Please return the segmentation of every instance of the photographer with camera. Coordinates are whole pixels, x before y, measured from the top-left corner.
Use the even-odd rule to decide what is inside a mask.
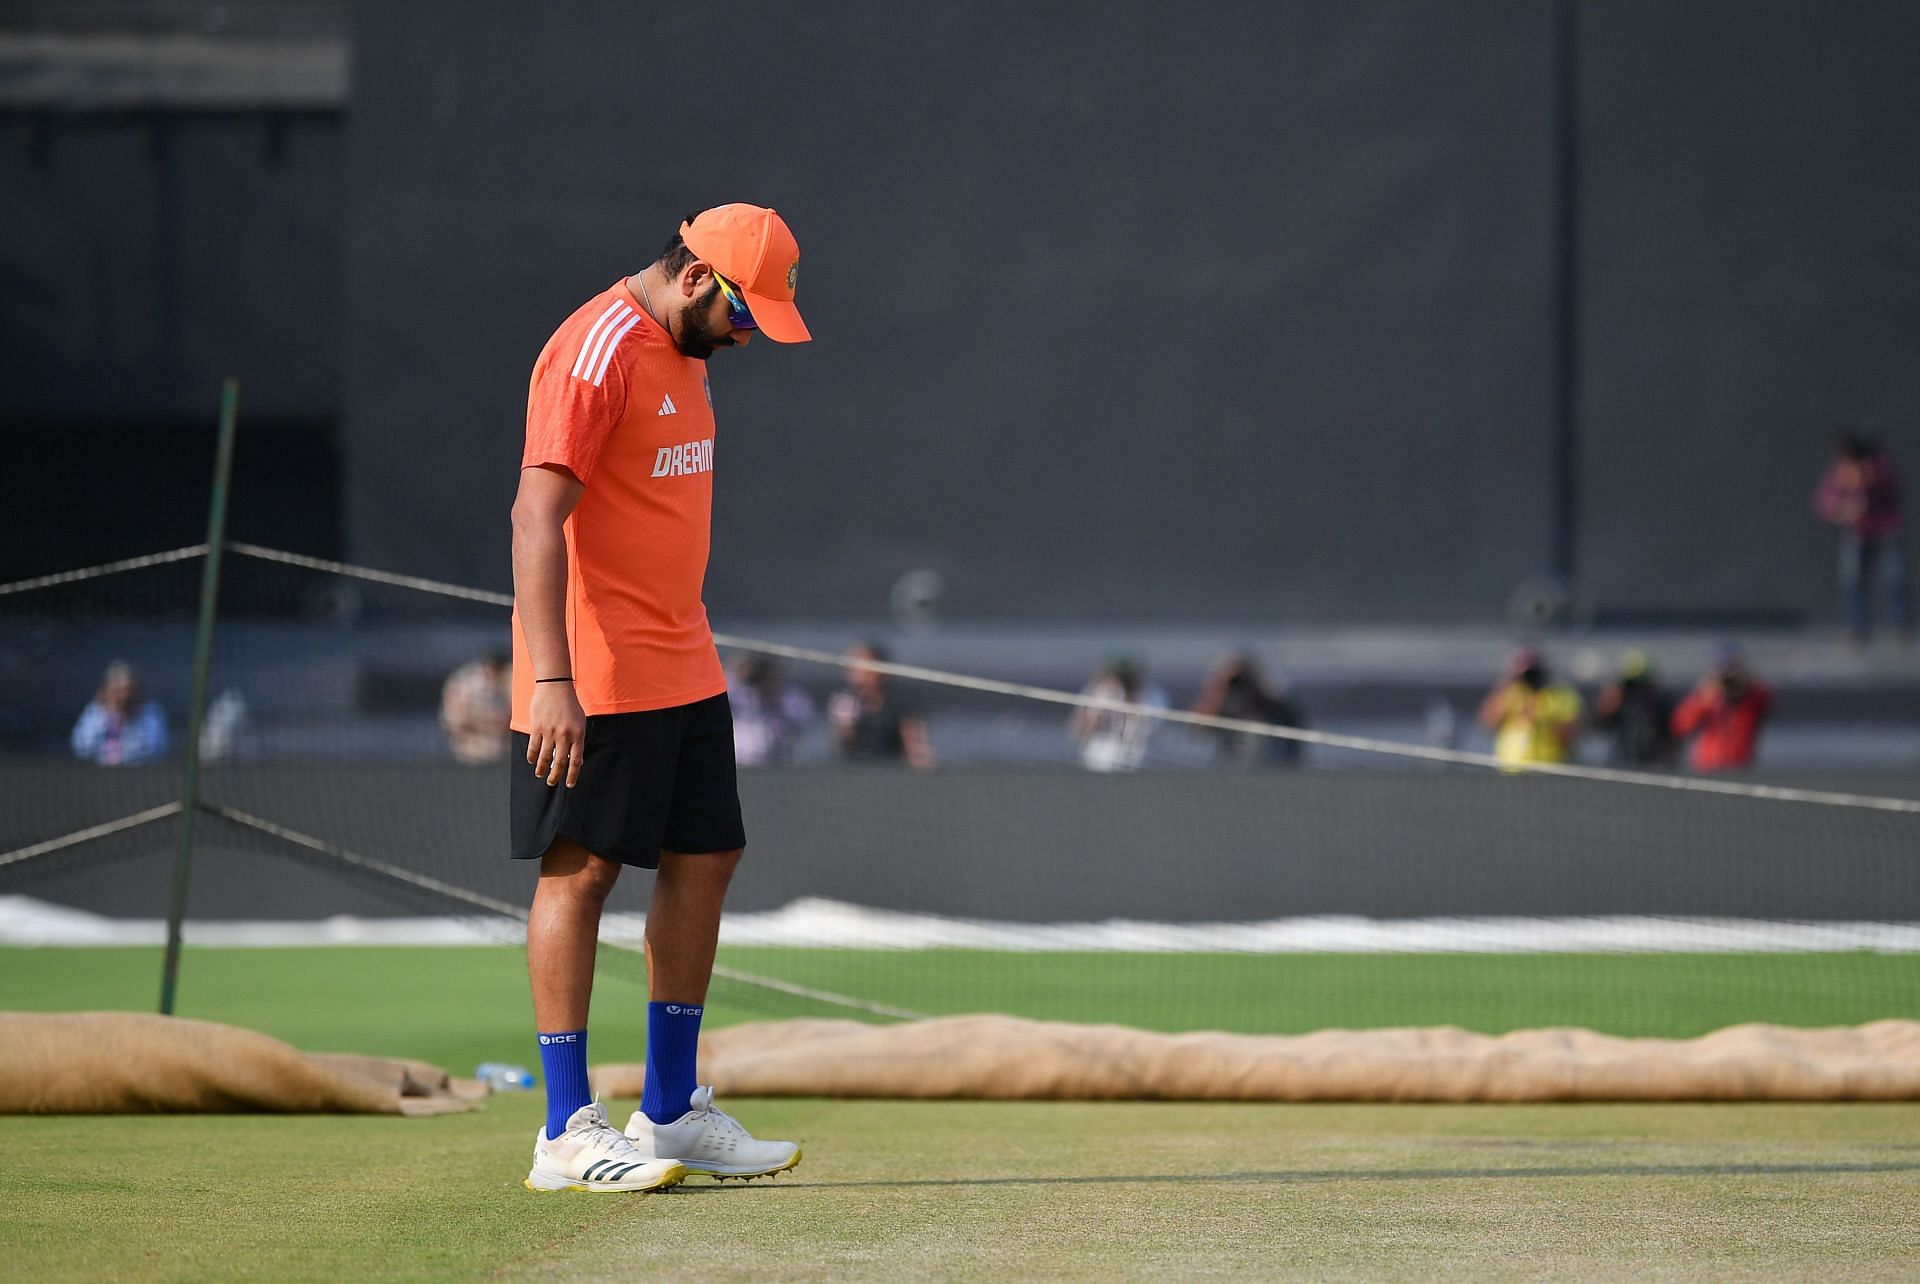
[[[1761,731],[1771,708],[1772,692],[1753,677],[1739,648],[1729,645],[1718,650],[1713,668],[1673,713],[1672,730],[1679,739],[1693,737],[1688,756],[1689,766],[1696,772],[1709,773],[1743,769],[1753,764]]]
[[[1511,654],[1500,682],[1488,693],[1479,711],[1479,722],[1495,735],[1494,755],[1502,762],[1516,765],[1565,762],[1570,758],[1581,709],[1579,694],[1571,687],[1553,684],[1544,658],[1533,649],[1522,647]]]
[[[1676,750],[1671,728],[1674,701],[1659,687],[1652,664],[1644,652],[1634,649],[1623,655],[1618,677],[1600,690],[1594,700],[1592,726],[1607,738],[1609,765],[1632,768],[1664,767],[1671,764]]]

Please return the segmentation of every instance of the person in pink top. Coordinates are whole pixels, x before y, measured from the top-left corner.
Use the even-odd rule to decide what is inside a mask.
[[[1872,621],[1871,580],[1877,567],[1885,585],[1887,617],[1896,629],[1910,639],[1912,634],[1907,566],[1903,537],[1900,486],[1892,460],[1878,443],[1850,431],[1836,436],[1833,459],[1816,492],[1815,509],[1820,518],[1840,530],[1840,574],[1849,627],[1857,644],[1864,645],[1870,637]]]

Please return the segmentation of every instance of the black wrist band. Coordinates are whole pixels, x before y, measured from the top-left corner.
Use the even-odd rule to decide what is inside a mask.
[[[535,683],[556,682],[570,682],[573,680],[571,676],[561,676],[535,679]]]

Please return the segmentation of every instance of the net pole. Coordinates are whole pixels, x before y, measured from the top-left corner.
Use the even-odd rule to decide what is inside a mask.
[[[173,1015],[195,826],[199,805],[199,778],[202,727],[207,701],[234,444],[237,423],[238,379],[229,375],[223,384],[208,520],[208,533],[201,585],[191,693],[188,711],[178,844],[171,885],[159,1009],[161,1015]]]

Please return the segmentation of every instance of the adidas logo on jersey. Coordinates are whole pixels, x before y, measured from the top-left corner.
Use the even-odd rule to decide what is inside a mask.
[[[709,438],[668,447],[659,447],[651,476],[656,477],[676,476],[709,472],[713,469],[713,439]]]
[[[677,408],[673,402],[670,395],[666,395],[657,413],[660,417],[677,413]]]

